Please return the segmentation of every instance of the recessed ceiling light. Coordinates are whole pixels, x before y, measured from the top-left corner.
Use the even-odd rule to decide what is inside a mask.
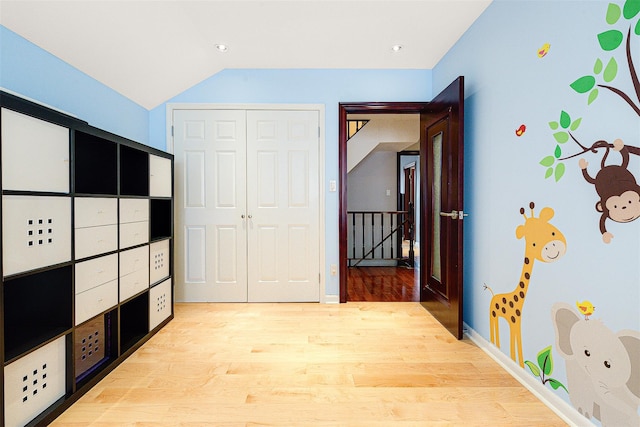
[[[228,47],[227,45],[223,44],[216,44],[215,46],[218,51],[223,52],[227,52],[229,48]]]
[[[398,44],[394,45],[393,45],[391,49],[392,49],[393,52],[398,52],[402,50],[403,46]]]

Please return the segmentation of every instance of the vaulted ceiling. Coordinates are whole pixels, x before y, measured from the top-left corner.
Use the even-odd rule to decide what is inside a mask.
[[[197,83],[226,68],[432,69],[443,56],[486,8],[492,0],[262,0],[0,0],[0,24],[148,109],[153,108]],[[216,44],[228,45],[228,50],[223,53],[214,48]],[[392,45],[402,45],[401,51],[393,52]]]

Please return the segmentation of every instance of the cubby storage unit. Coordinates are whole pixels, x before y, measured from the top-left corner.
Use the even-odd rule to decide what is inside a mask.
[[[47,425],[173,318],[173,157],[166,153],[96,128],[78,119],[16,96],[0,92],[1,199],[2,238],[0,244],[0,364],[0,427]]]

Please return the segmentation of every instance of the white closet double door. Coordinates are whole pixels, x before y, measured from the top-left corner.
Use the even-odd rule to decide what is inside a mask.
[[[247,302],[288,302],[319,301],[319,182],[318,177],[319,111],[249,110],[173,110],[176,181],[176,240],[177,298],[186,301]]]

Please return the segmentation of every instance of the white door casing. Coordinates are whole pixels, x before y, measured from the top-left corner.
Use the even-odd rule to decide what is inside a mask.
[[[320,242],[319,159],[319,110],[294,111],[227,109],[174,109],[173,113],[176,186],[176,299],[186,301],[213,301],[228,302],[259,301],[319,301]]]

